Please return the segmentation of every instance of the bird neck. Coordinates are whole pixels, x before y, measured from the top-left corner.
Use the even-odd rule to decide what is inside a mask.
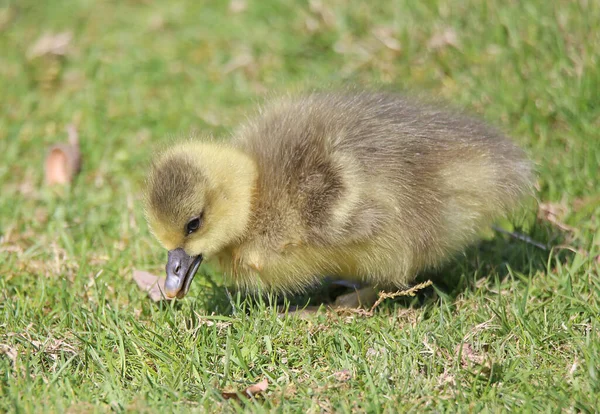
[[[203,167],[211,178],[214,193],[213,207],[220,218],[220,231],[232,241],[239,240],[245,235],[251,220],[254,196],[258,175],[258,170],[255,162],[250,156],[238,149],[226,144],[216,143],[204,144],[202,149]]]

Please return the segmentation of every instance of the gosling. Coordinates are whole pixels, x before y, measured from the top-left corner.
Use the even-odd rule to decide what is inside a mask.
[[[241,127],[229,142],[197,139],[173,145],[156,155],[148,175],[145,199],[146,215],[152,233],[168,251],[165,292],[168,298],[184,298],[201,262],[206,259],[220,269],[230,283],[242,289],[275,291],[285,293],[303,291],[328,277],[354,281],[378,288],[404,288],[422,271],[437,267],[476,240],[479,233],[495,219],[510,212],[531,189],[532,168],[524,153],[498,131],[463,115],[436,108],[393,93],[348,91],[331,93],[317,92],[294,98],[282,98],[261,109],[258,115]]]

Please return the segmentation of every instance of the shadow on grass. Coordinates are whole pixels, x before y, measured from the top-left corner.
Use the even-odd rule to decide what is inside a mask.
[[[434,286],[423,289],[413,297],[402,297],[392,300],[396,305],[402,307],[421,307],[435,303],[439,300],[438,292],[443,294],[447,300],[453,301],[465,291],[474,290],[486,284],[492,284],[507,277],[510,273],[526,277],[547,271],[552,261],[566,262],[573,253],[566,249],[555,249],[564,243],[568,236],[550,223],[543,221],[537,221],[526,233],[517,228],[513,233],[529,237],[533,242],[524,241],[514,236],[496,231],[494,237],[488,240],[484,240],[469,248],[462,254],[457,256],[444,266],[437,270],[425,272],[417,277],[415,284],[430,280],[434,281]],[[262,303],[268,306],[289,306],[289,309],[331,304],[337,296],[351,292],[353,288],[341,286],[327,279],[324,283],[302,294],[285,296],[249,294],[223,287],[214,282],[214,278],[209,272],[207,279],[211,285],[199,298],[203,303],[199,305],[210,313],[229,315],[237,311]],[[545,249],[535,244],[547,245]]]
[[[433,280],[438,288],[453,298],[468,289],[473,289],[485,282],[492,282],[497,278],[504,279],[510,272],[527,276],[542,272],[547,271],[551,257],[562,262],[566,262],[573,253],[565,249],[554,249],[564,243],[567,235],[546,221],[536,221],[535,225],[526,233],[517,228],[514,233],[527,236],[537,243],[547,247],[544,248],[508,235],[496,231],[495,237],[481,242],[461,255],[453,259],[448,265],[436,272],[424,275]]]
[[[536,221],[533,227],[525,232],[518,228],[514,230],[513,234],[526,236],[531,239],[531,243],[502,232],[496,231],[494,237],[480,242],[454,258],[446,265],[435,271],[425,272],[416,279],[417,283],[430,279],[434,282],[434,286],[419,292],[415,298],[402,297],[395,301],[401,306],[410,307],[419,307],[438,301],[438,292],[442,293],[447,300],[454,301],[458,296],[467,291],[474,290],[486,285],[492,285],[512,274],[517,276],[522,275],[525,279],[548,271],[554,261],[566,263],[574,253],[567,249],[557,248],[566,242],[568,235],[556,227],[545,221]]]

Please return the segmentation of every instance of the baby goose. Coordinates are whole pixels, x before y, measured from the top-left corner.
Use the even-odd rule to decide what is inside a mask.
[[[168,251],[165,290],[166,296],[181,298],[187,294],[192,280],[202,260],[209,260],[219,267],[231,283],[244,288],[264,288],[281,292],[299,291],[316,284],[326,275],[353,280],[384,288],[405,287],[420,271],[438,266],[473,241],[482,228],[517,205],[520,199],[531,187],[531,166],[524,153],[501,134],[480,122],[455,113],[439,110],[392,93],[368,92],[341,92],[337,93],[313,93],[297,98],[283,98],[261,110],[259,115],[241,128],[229,142],[194,140],[177,144],[157,155],[147,178],[146,213],[151,231]]]

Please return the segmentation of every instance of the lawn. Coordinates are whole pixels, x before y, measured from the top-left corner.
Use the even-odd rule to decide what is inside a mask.
[[[444,0],[369,2],[355,0],[107,1],[75,0],[6,0],[0,8],[0,412],[162,412],[242,410],[290,412],[504,411],[596,411],[600,410],[600,7],[595,0],[566,1]],[[530,154],[537,166],[537,201],[498,225],[534,242],[496,231],[432,276],[435,285],[412,297],[384,302],[372,314],[325,312],[303,318],[294,315],[280,316],[272,300],[253,300],[235,291],[230,298],[218,274],[205,267],[185,299],[174,303],[154,303],[133,283],[133,268],[162,274],[167,255],[149,233],[140,203],[145,169],[154,150],[176,138],[199,134],[225,137],[265,98],[289,91],[356,83],[410,91],[442,100],[473,113],[500,127]],[[83,169],[70,186],[49,187],[44,180],[44,160],[48,146],[66,140],[68,124],[79,132]],[[222,392],[239,391],[266,378],[269,388],[255,398],[224,399]]]

